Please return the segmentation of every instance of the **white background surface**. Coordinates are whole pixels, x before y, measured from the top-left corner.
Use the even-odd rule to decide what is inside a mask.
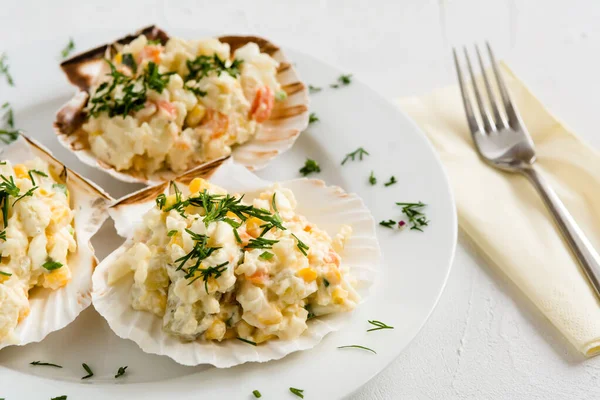
[[[0,46],[9,41],[11,46],[50,36],[64,36],[66,44],[70,35],[109,28],[129,31],[153,22],[167,29],[176,26],[191,29],[195,27],[227,33],[251,33],[265,36],[282,45],[300,50],[342,67],[389,98],[420,94],[455,81],[450,54],[451,47],[490,39],[497,52],[555,113],[595,147],[600,149],[600,136],[597,129],[600,81],[600,1],[535,1],[420,0],[380,2],[355,0],[335,1],[305,0],[288,4],[270,0],[250,1],[232,0],[206,1],[179,0],[131,1],[26,1],[0,0]],[[448,284],[437,308],[421,333],[403,354],[385,371],[356,393],[352,400],[407,399],[442,399],[525,398],[529,399],[600,398],[600,359],[584,360],[509,281],[476,256],[462,237]]]

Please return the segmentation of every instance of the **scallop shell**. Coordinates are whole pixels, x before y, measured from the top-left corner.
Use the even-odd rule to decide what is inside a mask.
[[[65,286],[57,290],[35,288],[30,291],[30,314],[17,327],[15,332],[18,342],[0,341],[0,349],[12,345],[21,345],[42,341],[49,333],[62,329],[74,320],[86,308],[91,304],[92,274],[98,262],[90,242],[91,238],[101,226],[108,215],[107,207],[114,200],[100,188],[66,167],[38,142],[22,134],[16,141],[3,150],[2,158],[17,164],[38,157],[48,163],[50,167],[66,176],[65,180],[70,193],[71,204],[75,212],[74,223],[77,251],[68,256],[68,263],[71,268],[72,280]]]
[[[97,159],[91,150],[85,132],[80,128],[87,116],[84,109],[89,97],[89,89],[100,76],[105,73],[106,64],[102,61],[105,57],[114,55],[119,47],[130,42],[142,33],[152,40],[159,40],[164,44],[169,38],[168,34],[153,25],[116,41],[96,48],[75,56],[63,62],[61,68],[71,83],[79,88],[78,93],[58,111],[54,125],[54,129],[62,145],[74,152],[82,162],[105,171],[116,178],[126,182],[139,182],[149,184],[154,184],[174,179],[177,175],[173,172],[165,170],[148,175],[135,171],[118,171],[111,166]],[[256,135],[246,143],[234,147],[232,154],[234,160],[252,170],[258,170],[266,166],[270,160],[291,148],[298,136],[308,125],[308,94],[306,86],[301,82],[295,70],[279,47],[265,39],[253,36],[220,36],[219,40],[229,44],[232,52],[250,42],[256,43],[261,51],[268,54],[280,63],[277,72],[277,79],[288,96],[284,101],[276,102],[271,117],[260,125]]]
[[[129,245],[132,239],[127,239],[125,243],[106,258],[94,272],[92,297],[95,308],[108,322],[113,331],[120,337],[132,340],[148,353],[168,356],[180,364],[187,365],[211,364],[220,368],[227,368],[247,362],[263,362],[279,359],[293,352],[309,349],[315,346],[329,333],[340,329],[351,317],[351,313],[334,314],[309,320],[308,329],[296,340],[274,340],[254,346],[235,340],[226,340],[219,343],[203,341],[184,342],[162,331],[162,319],[150,313],[135,310],[130,306],[129,297],[133,278],[131,274],[110,287],[107,283],[108,270]],[[353,233],[341,254],[343,263],[347,265],[358,283],[358,291],[364,301],[374,280],[381,256],[375,232],[375,223],[372,216],[361,199],[356,194],[348,194],[338,187],[326,186],[323,181],[303,178],[279,183],[284,187],[292,189],[298,201],[297,211],[331,235],[335,234],[344,223],[353,227]],[[222,159],[189,172],[175,180],[184,184],[195,177],[210,178],[211,182],[223,187],[231,193],[246,193],[246,198],[251,200],[264,189],[270,187],[271,183],[260,179],[243,167]],[[118,201],[108,211],[114,220],[119,235],[130,238],[136,225],[147,210],[154,206],[156,195],[168,192],[168,183],[143,189]]]

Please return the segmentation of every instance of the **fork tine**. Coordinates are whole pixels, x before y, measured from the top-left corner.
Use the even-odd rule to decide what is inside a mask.
[[[471,62],[466,48],[464,48],[464,53],[467,63],[467,65],[472,84],[473,89],[478,104],[481,117],[484,123],[485,132],[489,133],[495,131],[496,127],[488,108],[483,99],[479,90],[479,86],[476,81]]]
[[[498,128],[509,128],[505,118],[501,113],[498,106],[498,102],[497,97],[495,93],[492,89],[488,75],[484,66],[483,60],[478,46],[475,45],[476,52],[482,75],[488,96],[494,115],[494,119]]]
[[[504,105],[509,125],[514,128],[518,128],[523,126],[522,121],[520,115],[517,110],[514,106],[510,95],[508,91],[500,71],[489,42],[486,42],[486,44],[494,73]]]
[[[482,134],[483,130],[479,122],[475,116],[473,110],[472,102],[463,78],[463,76],[455,49],[453,47],[453,53],[459,84],[464,106],[468,124],[471,132],[474,135],[481,132]]]

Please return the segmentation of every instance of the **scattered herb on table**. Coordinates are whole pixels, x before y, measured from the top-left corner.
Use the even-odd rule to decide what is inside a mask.
[[[237,337],[237,339],[248,344],[255,346],[257,346],[257,343],[250,340],[245,339],[240,337]]]
[[[337,82],[333,84],[330,85],[331,88],[338,88],[342,86],[346,86],[350,84],[352,80],[351,81],[352,77],[351,73],[346,75],[341,75],[337,78]]]
[[[52,400],[67,400],[67,395],[61,395],[63,396],[60,396],[56,397],[50,399]]]
[[[306,158],[305,165],[298,171],[304,176],[306,176],[312,173],[317,173],[321,172],[321,170],[319,164],[314,160]]]
[[[338,349],[353,348],[365,350],[371,352],[375,354],[377,354],[374,350],[363,346],[357,345],[348,345],[346,346],[339,346]]]
[[[309,84],[309,93],[316,93],[321,91],[323,89],[320,87],[314,86]]]
[[[391,220],[384,221],[380,221],[380,225],[388,228],[393,229],[396,223],[395,221],[390,219]]]
[[[53,363],[49,363],[38,361],[33,361],[35,362],[31,362],[30,365],[39,366],[49,366],[57,368],[64,368],[61,366]]]
[[[11,107],[9,102],[5,102],[2,106],[1,109],[6,110],[4,118],[6,122],[10,128],[14,128],[14,113],[12,107]]]
[[[291,393],[292,393],[297,396],[301,398],[304,398],[303,392],[305,391],[303,389],[299,389],[291,387],[289,389]]]
[[[14,81],[12,76],[9,70],[8,59],[8,57],[5,52],[0,55],[0,77],[4,76],[9,86],[14,86]]]
[[[385,329],[394,329],[394,327],[388,325],[380,321],[374,320],[368,320],[368,323],[376,327],[367,330],[367,332],[375,331]]]
[[[128,367],[129,366],[125,366],[123,367],[119,367],[117,374],[116,373],[115,378],[118,378],[126,374],[126,370]]]
[[[255,398],[261,398],[262,396],[260,392],[261,391],[255,390],[251,393],[253,394]]]
[[[383,185],[387,187],[392,185],[396,183],[397,183],[397,181],[395,177],[396,176],[391,176],[390,180]]]
[[[371,185],[375,185],[377,182],[377,180],[375,176],[374,175],[374,171],[371,171],[371,173],[369,177],[369,182]]]
[[[411,225],[411,230],[423,231],[422,227],[428,226],[429,221],[427,220],[426,215],[421,211],[427,205],[421,202],[415,203],[402,203],[400,202],[395,204],[402,207],[402,211],[408,218]]]
[[[344,165],[348,160],[355,161],[356,157],[358,157],[359,161],[362,161],[364,155],[370,155],[364,148],[360,147],[358,149],[352,152],[347,154],[341,164],[342,165]]]
[[[319,119],[315,112],[311,112],[309,115],[309,124],[311,124],[319,121]]]
[[[90,367],[85,363],[82,363],[82,366],[84,369],[88,374],[80,379],[84,380],[82,379],[87,379],[93,376],[94,376],[94,374]]]
[[[61,52],[61,55],[63,59],[68,57],[75,48],[75,44],[73,38],[69,38],[69,42],[68,43]]]

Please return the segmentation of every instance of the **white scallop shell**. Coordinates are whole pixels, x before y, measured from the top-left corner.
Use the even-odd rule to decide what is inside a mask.
[[[348,312],[311,319],[304,334],[296,340],[274,340],[254,346],[235,340],[226,340],[219,343],[207,341],[184,342],[162,331],[162,319],[150,313],[134,310],[130,305],[130,288],[133,282],[132,276],[121,279],[113,287],[107,284],[108,271],[111,265],[127,248],[129,240],[105,259],[94,272],[92,297],[95,308],[108,322],[113,331],[120,337],[133,340],[144,352],[168,356],[180,364],[187,365],[211,364],[220,368],[227,368],[247,362],[263,362],[279,359],[293,352],[314,347],[329,333],[338,330],[349,317]],[[364,301],[374,280],[381,256],[373,218],[361,199],[356,194],[348,194],[338,187],[326,186],[322,180],[297,179],[280,183],[293,191],[298,201],[297,212],[333,236],[344,223],[352,227],[353,233],[341,254],[343,263],[349,266],[351,274],[358,280],[358,291]],[[221,159],[190,172],[176,180],[185,184],[195,177],[203,177],[233,193],[245,193],[249,201],[272,184],[257,177],[243,167]],[[159,185],[143,189],[116,202],[109,210],[119,235],[129,238],[144,212],[155,205],[155,199],[158,194],[167,192],[167,182]]]
[[[177,174],[168,170],[161,170],[149,175],[134,171],[117,171],[114,167],[99,160],[89,147],[87,134],[80,128],[86,117],[85,106],[89,97],[88,92],[98,77],[106,73],[105,57],[111,57],[123,45],[130,42],[139,35],[143,34],[150,39],[166,42],[169,38],[168,34],[153,25],[114,42],[95,48],[64,61],[60,66],[71,83],[80,89],[75,96],[58,111],[54,125],[54,129],[60,143],[72,152],[84,163],[104,171],[121,181],[154,184],[174,179]],[[309,101],[307,88],[301,81],[296,71],[279,47],[265,39],[253,36],[220,36],[219,40],[229,44],[232,51],[250,42],[256,43],[262,52],[266,53],[278,61],[277,80],[288,96],[285,100],[276,102],[270,118],[260,125],[255,136],[245,143],[234,147],[232,154],[235,161],[251,170],[257,170],[265,167],[270,160],[291,148],[299,135],[308,126],[309,114],[308,107]]]
[[[21,134],[15,142],[3,149],[1,157],[14,163],[22,163],[37,157],[48,163],[51,168],[66,173],[66,184],[70,193],[71,206],[75,210],[74,221],[75,236],[77,244],[77,251],[68,255],[68,264],[72,273],[72,280],[62,288],[54,290],[35,288],[30,291],[30,313],[17,327],[15,331],[17,342],[0,341],[0,349],[12,345],[21,345],[42,341],[49,333],[62,329],[74,320],[86,308],[91,304],[92,274],[98,262],[90,240],[108,216],[107,207],[114,200],[100,188],[66,167],[38,142]]]

